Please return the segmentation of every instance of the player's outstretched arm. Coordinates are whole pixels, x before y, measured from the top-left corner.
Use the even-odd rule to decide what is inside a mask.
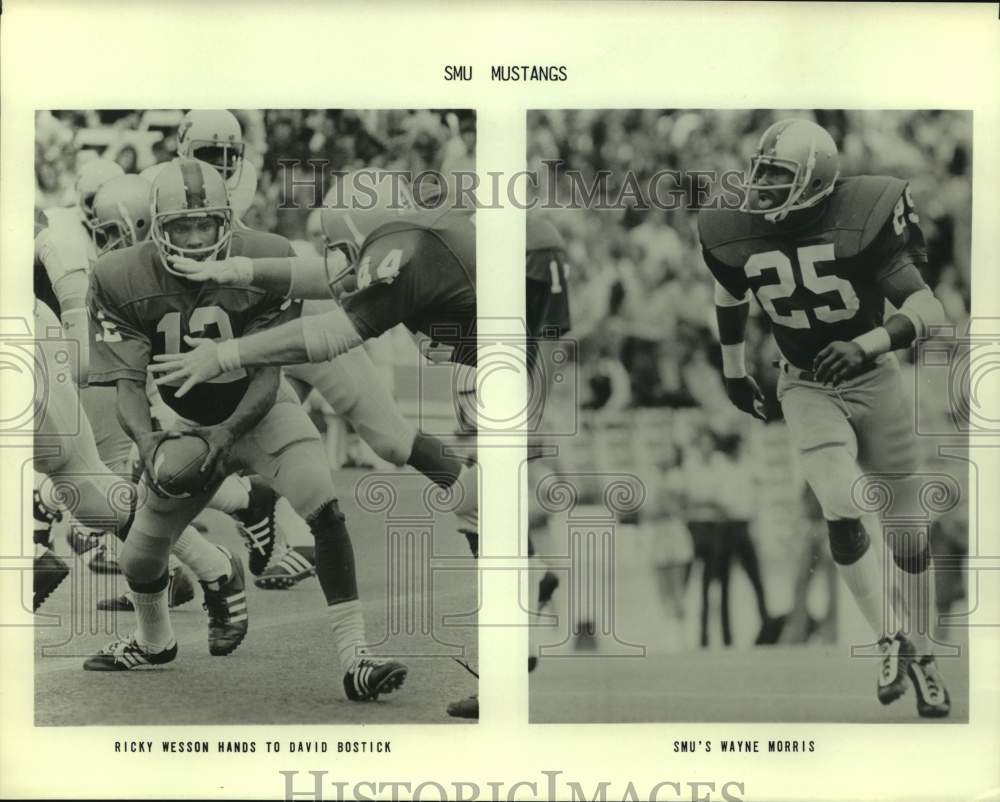
[[[350,319],[343,311],[338,308],[321,315],[311,315],[237,339],[218,342],[186,336],[185,341],[194,349],[185,353],[156,355],[150,369],[157,377],[156,384],[183,382],[175,395],[182,397],[194,385],[208,381],[227,371],[257,366],[296,364],[308,362],[325,362],[362,343],[363,339]]]
[[[151,480],[155,474],[153,470],[153,458],[157,445],[161,440],[178,436],[178,432],[164,431],[154,431],[145,382],[132,379],[119,379],[116,384],[117,415],[123,429],[137,445],[147,477]]]
[[[233,256],[223,260],[198,261],[179,257],[171,259],[173,267],[184,274],[190,280],[198,282],[210,282],[221,285],[253,286],[281,296],[296,299],[327,299],[333,296],[332,283],[346,267],[345,257],[340,252],[330,252],[327,257],[274,257],[253,259],[243,256]]]
[[[749,299],[737,299],[717,282],[715,291],[716,313],[722,354],[724,382],[727,395],[733,404],[739,409],[761,420],[767,420],[763,410],[765,400],[762,392],[753,377],[747,374],[745,360],[745,333],[749,312]]]

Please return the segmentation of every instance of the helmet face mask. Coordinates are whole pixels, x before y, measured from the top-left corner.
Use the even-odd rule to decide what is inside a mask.
[[[212,165],[220,174],[227,183],[238,183],[242,170],[244,147],[243,142],[224,142],[205,140],[195,140],[190,142],[189,155],[194,158]]]
[[[839,174],[839,158],[835,143],[825,129],[807,120],[783,120],[770,126],[763,134],[750,163],[750,168],[743,184],[744,198],[739,210],[747,213],[763,215],[770,223],[783,221],[789,213],[814,207],[832,193]]]
[[[203,161],[215,168],[230,187],[237,185],[241,177],[244,153],[244,146],[241,127],[235,116],[227,110],[191,110],[185,116],[178,130],[178,155]]]
[[[171,258],[180,257],[201,261],[227,258],[231,244],[233,215],[225,182],[216,170],[206,163],[191,159],[178,159],[163,169],[157,177],[152,188],[152,215],[151,236],[157,247],[163,267],[171,274],[183,277],[183,273],[172,268]],[[177,225],[178,221],[187,221],[187,225]],[[205,222],[214,224],[211,228]]]
[[[119,248],[128,247],[144,240],[150,231],[149,183],[137,175],[124,175],[106,182],[96,194],[92,202],[93,223],[90,228],[91,236],[99,255]]]

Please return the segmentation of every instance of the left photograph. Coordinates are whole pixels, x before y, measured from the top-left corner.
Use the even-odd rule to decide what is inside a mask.
[[[476,300],[474,210],[459,191],[475,173],[476,117],[472,110],[156,110],[39,110],[35,128],[34,457],[20,468],[20,481],[34,509],[35,719],[38,726],[456,722],[478,719],[477,573],[479,479],[474,450]]]

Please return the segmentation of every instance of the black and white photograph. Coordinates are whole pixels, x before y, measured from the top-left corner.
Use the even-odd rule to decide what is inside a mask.
[[[964,570],[968,551],[970,432],[983,412],[970,388],[972,114],[964,111],[746,110],[532,110],[527,117],[528,172],[538,177],[534,209],[528,212],[526,318],[537,349],[564,354],[557,372],[550,357],[533,373],[532,391],[544,407],[528,472],[529,549],[535,564],[521,602],[531,613],[531,722],[964,722],[969,720],[967,614],[976,606]]]
[[[454,177],[475,168],[476,116],[471,110],[195,109],[40,110],[35,117],[35,312],[38,366],[48,381],[34,402],[34,457],[20,473],[34,508],[35,720],[37,725],[295,724],[345,722],[456,722],[476,720],[478,473],[467,420],[456,399],[462,374],[475,373],[475,211],[454,205]],[[420,379],[426,363],[435,365],[433,386]]]

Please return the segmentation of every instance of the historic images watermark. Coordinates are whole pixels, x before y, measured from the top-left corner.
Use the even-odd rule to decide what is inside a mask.
[[[541,162],[545,173],[525,170],[509,174],[499,171],[422,171],[417,173],[369,168],[348,172],[332,168],[326,160],[279,160],[279,210],[309,209],[321,207],[365,211],[378,207],[399,210],[411,208],[436,209],[451,208],[471,210],[512,208],[522,210],[584,208],[594,210],[670,210],[700,208],[738,209],[743,199],[744,172],[733,170],[662,170],[641,178],[637,173],[605,170],[588,173],[564,168],[563,162],[551,160]]]

